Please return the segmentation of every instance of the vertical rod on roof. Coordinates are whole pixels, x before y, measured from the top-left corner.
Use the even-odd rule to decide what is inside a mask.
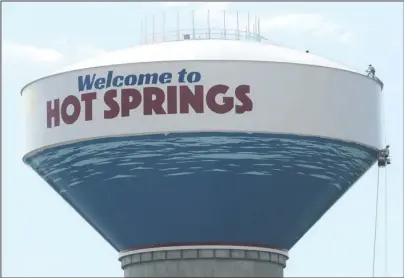
[[[177,40],[180,40],[180,31],[179,28],[180,30],[179,23],[180,25],[179,20],[179,10],[177,10]]]
[[[208,10],[208,38],[210,39],[211,34],[210,31],[210,10]]]
[[[224,17],[223,21],[224,20],[223,24],[224,22],[224,39],[226,39],[226,12],[224,9],[223,13]]]
[[[258,33],[259,41],[261,41],[260,25],[260,18],[258,18]]]
[[[257,28],[257,17],[255,14],[255,27],[254,34],[256,35],[258,33]]]
[[[194,41],[195,39],[195,13],[193,9],[192,14],[192,22],[193,36]]]
[[[258,34],[260,37],[260,18],[258,18]]]
[[[153,14],[152,19],[152,43],[156,42],[155,41],[155,27],[154,29],[155,25],[155,18]]]
[[[162,40],[164,43],[165,39],[165,25],[166,17],[165,12],[163,12],[162,23]]]
[[[248,37],[248,27],[246,25],[246,29],[245,36],[247,40]]]
[[[250,26],[250,20],[249,11],[248,13],[248,20],[247,24],[248,22],[247,27],[247,35],[249,38]]]
[[[143,23],[141,20],[140,25],[140,34],[139,38],[140,40],[140,44],[143,44]]]
[[[255,26],[253,19],[252,21],[252,29],[251,34],[253,38],[253,36],[255,31],[254,27],[255,28],[254,24]]]
[[[238,40],[239,38],[239,21],[238,12],[237,10],[236,17],[237,23],[236,32],[236,36]]]
[[[146,45],[147,43],[147,25],[148,21],[147,20],[147,15],[145,18],[145,34],[144,38]]]

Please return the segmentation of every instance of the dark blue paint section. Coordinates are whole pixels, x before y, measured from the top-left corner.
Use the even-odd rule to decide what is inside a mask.
[[[360,176],[364,174],[376,160],[377,150],[356,144],[320,138],[288,135],[230,133],[195,133],[187,134],[152,135],[97,139],[47,149],[25,159],[40,175],[118,250],[137,248],[157,245],[213,243],[270,246],[289,250],[304,234]]]

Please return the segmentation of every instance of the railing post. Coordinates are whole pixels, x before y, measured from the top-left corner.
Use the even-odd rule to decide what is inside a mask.
[[[208,38],[209,40],[211,35],[210,32],[210,10],[208,10]]]
[[[177,40],[179,41],[180,40],[180,36],[179,23],[179,12],[177,9]]]
[[[152,19],[152,41],[154,44],[155,40],[155,31],[154,27],[155,19],[153,14]]]
[[[165,20],[166,22],[165,12],[163,12],[163,18],[162,23],[163,21],[163,25],[162,28],[163,26],[162,34],[163,32],[162,37],[162,41],[164,42],[166,40],[165,33]]]
[[[236,32],[236,36],[239,41],[240,37],[239,28],[239,23],[238,10],[236,15],[237,23],[237,27],[235,28],[237,28]]]
[[[226,39],[226,13],[224,10],[224,39]]]
[[[195,14],[194,13],[194,9],[192,12],[192,23],[193,37],[194,41],[195,39],[195,22],[194,18]]]

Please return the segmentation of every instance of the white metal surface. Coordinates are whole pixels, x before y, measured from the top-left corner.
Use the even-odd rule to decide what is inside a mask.
[[[221,250],[222,249],[233,250],[256,251],[269,252],[273,253],[280,254],[288,258],[290,256],[286,250],[281,250],[270,248],[257,247],[243,246],[218,245],[197,245],[193,246],[179,246],[161,247],[149,248],[127,251],[119,253],[119,259],[120,259],[126,256],[148,252],[162,251],[181,250],[207,249],[214,250],[212,249],[217,249]]]
[[[26,128],[28,137],[26,148],[27,153],[44,147],[73,141],[100,137],[158,133],[219,131],[228,132],[255,132],[299,134],[333,138],[356,142],[378,148],[382,148],[380,113],[380,87],[374,80],[356,73],[329,68],[283,63],[228,61],[175,61],[167,62],[120,65],[88,69],[57,75],[31,83],[23,91],[23,99],[27,103]],[[144,115],[144,95],[138,107],[130,111],[130,116],[122,118],[120,113],[115,119],[104,119],[104,110],[109,110],[104,101],[104,94],[111,89],[118,89],[117,103],[120,104],[120,89],[125,87],[113,87],[102,89],[90,89],[79,93],[78,86],[78,76],[87,74],[105,78],[108,71],[114,70],[113,76],[139,75],[145,73],[173,73],[172,83],[142,86],[129,86],[137,89],[142,95],[144,87],[160,87],[166,94],[168,86],[178,86],[178,72],[183,69],[191,72],[198,71],[201,75],[201,81],[194,83],[181,83],[195,92],[195,85],[203,85],[203,101],[204,113],[195,113],[191,106],[186,114]],[[234,107],[229,112],[222,114],[213,113],[206,103],[206,93],[213,85],[222,84],[230,87],[225,97],[234,97],[236,87],[247,84],[250,89],[249,97],[253,104],[252,110],[238,115]],[[58,98],[61,104],[68,95],[77,96],[82,106],[78,120],[69,126],[61,121],[60,126],[47,128],[47,102]],[[84,110],[80,95],[89,92],[96,92],[97,97],[93,102],[92,112],[93,120],[84,121]],[[223,95],[218,94],[215,99],[218,104],[223,103]],[[167,112],[167,98],[162,106]],[[73,109],[71,105],[67,109],[68,114],[72,113]],[[240,100],[234,99],[234,105],[240,104]],[[180,98],[178,94],[177,105]]]
[[[80,63],[65,68],[55,73],[59,73],[87,68],[124,64],[150,62],[165,61],[183,61],[206,60],[254,61],[304,64],[335,68],[351,71],[355,71],[334,62],[312,54],[284,47],[268,44],[263,44],[247,41],[235,41],[231,40],[211,39],[209,40],[195,40],[168,42],[137,46],[108,53]]]

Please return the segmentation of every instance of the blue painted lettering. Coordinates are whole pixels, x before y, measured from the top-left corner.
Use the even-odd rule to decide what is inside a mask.
[[[169,72],[157,73],[142,73],[137,75],[133,74],[125,75],[114,75],[114,71],[111,70],[107,72],[106,76],[99,76],[96,74],[88,74],[84,76],[78,76],[78,88],[79,92],[88,91],[110,89],[108,88],[114,87],[114,88],[126,86],[128,87],[133,86],[153,85],[160,84],[168,84],[172,82],[173,78],[173,74]],[[186,69],[182,69],[182,70],[178,72],[178,82],[181,83],[189,82],[190,83],[195,83],[201,81],[201,74],[198,72],[192,72],[188,73]]]
[[[129,75],[125,77],[125,81],[124,82],[126,86],[133,86],[137,84],[137,79],[136,75]]]

